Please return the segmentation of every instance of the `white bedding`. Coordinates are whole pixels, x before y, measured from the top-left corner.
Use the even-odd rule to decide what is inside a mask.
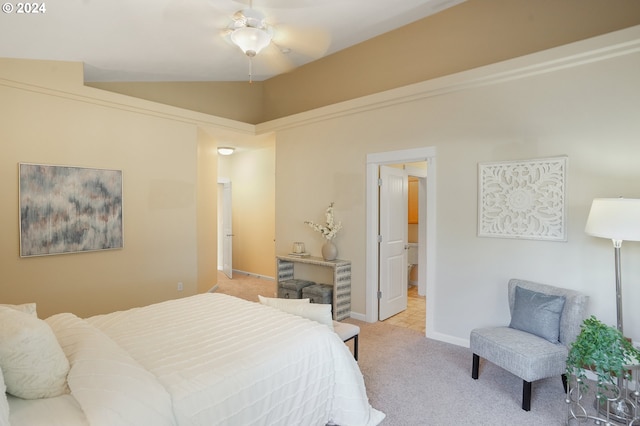
[[[46,320],[54,332],[63,349],[71,366],[67,379],[68,385],[72,395],[78,402],[91,426],[137,425],[176,426],[170,395],[153,374],[138,363],[122,348],[102,332],[85,321],[68,312],[52,316]]]
[[[54,407],[63,407],[86,416],[86,423],[74,418],[68,425],[200,425],[317,425],[366,426],[379,424],[385,415],[369,406],[362,375],[348,348],[327,326],[266,306],[225,295],[209,293],[119,312],[97,316],[82,320],[70,314],[61,314],[47,319],[72,364],[67,381],[72,394],[50,399]],[[10,399],[13,426],[33,423],[13,422],[26,413],[22,402]]]
[[[90,426],[78,402],[69,394],[56,397],[32,400],[27,400],[8,395],[7,397],[10,407],[10,425],[15,426]]]

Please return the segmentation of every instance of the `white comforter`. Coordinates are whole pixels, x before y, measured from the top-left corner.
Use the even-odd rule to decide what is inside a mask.
[[[69,387],[91,425],[242,425],[323,425],[331,423],[343,426],[358,425],[377,425],[385,416],[369,405],[362,375],[348,348],[327,326],[265,306],[220,294],[204,294],[82,320],[70,314],[60,314],[48,319],[70,360]]]

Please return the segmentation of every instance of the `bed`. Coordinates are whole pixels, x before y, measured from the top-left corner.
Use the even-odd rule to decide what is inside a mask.
[[[63,380],[57,376],[55,386],[59,387],[57,394],[35,394],[29,399],[12,396],[23,391],[10,384],[15,379],[4,354],[0,353],[0,363],[5,379],[0,385],[7,388],[8,417],[12,426],[46,426],[189,425],[378,425],[385,415],[370,406],[361,372],[349,349],[327,325],[268,306],[217,293],[208,293],[83,319],[69,313],[58,314],[44,320],[20,318],[23,324],[38,321],[40,329],[52,331],[69,366]],[[4,330],[9,322],[2,315],[17,316],[0,306],[0,321]],[[39,360],[56,358],[53,350],[40,349]],[[2,417],[3,408],[0,403],[0,425],[4,425]],[[47,366],[46,375],[58,368]],[[30,348],[47,348],[41,343]]]

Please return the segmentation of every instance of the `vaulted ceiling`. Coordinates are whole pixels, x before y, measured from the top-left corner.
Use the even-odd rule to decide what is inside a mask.
[[[78,61],[85,63],[85,81],[242,81],[248,78],[249,60],[238,47],[231,43],[227,29],[237,11],[251,7],[263,13],[273,32],[273,42],[252,60],[253,80],[264,80],[440,11],[465,0],[171,0],[86,0],[28,3],[6,3],[0,21],[0,57]]]

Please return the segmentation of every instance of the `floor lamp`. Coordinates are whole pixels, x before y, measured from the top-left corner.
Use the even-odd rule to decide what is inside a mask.
[[[617,329],[623,334],[622,296],[620,250],[623,241],[640,241],[640,199],[610,198],[600,198],[593,201],[586,225],[585,232],[590,235],[603,238],[612,239],[615,255],[616,306],[617,310]],[[629,415],[625,400],[620,399],[614,403],[614,416],[626,421]],[[621,391],[623,386],[622,378],[618,378],[618,384]]]

